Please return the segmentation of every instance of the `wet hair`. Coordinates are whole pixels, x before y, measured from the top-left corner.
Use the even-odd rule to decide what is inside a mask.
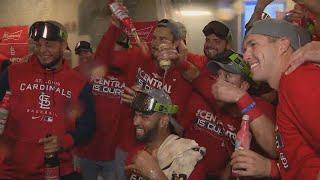
[[[173,37],[174,40],[178,40],[185,39],[186,37],[186,29],[184,25],[182,23],[173,21],[174,20],[167,19],[163,19],[159,21],[158,20],[157,27],[164,27],[170,29],[171,33],[172,33]]]

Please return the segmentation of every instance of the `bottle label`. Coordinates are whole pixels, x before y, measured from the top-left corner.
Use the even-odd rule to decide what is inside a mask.
[[[122,9],[121,10],[121,5],[120,7],[119,3],[115,2],[111,4],[110,3],[110,8],[111,10],[118,19],[122,20],[129,17],[127,13]]]
[[[45,180],[60,180],[59,171],[59,166],[55,166],[57,167],[46,167],[45,170]]]

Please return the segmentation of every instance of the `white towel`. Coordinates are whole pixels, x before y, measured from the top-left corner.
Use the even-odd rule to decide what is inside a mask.
[[[157,153],[157,157],[160,167],[169,179],[172,179],[172,174],[185,174],[188,179],[198,161],[202,159],[205,152],[205,148],[198,145],[194,140],[182,138],[178,136],[172,134],[166,138],[159,148]]]

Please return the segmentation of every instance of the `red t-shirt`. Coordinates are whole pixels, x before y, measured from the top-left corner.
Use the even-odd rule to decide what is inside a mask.
[[[320,69],[318,66],[311,64],[305,64],[300,67],[289,75],[281,77],[279,88],[279,104],[277,108],[277,124],[278,128],[277,139],[277,147],[279,151],[280,171],[282,179],[316,179],[317,174],[320,172],[320,130],[319,132],[320,124],[320,113],[319,109],[320,105]]]
[[[65,63],[56,70],[49,72],[42,68],[37,59],[32,59],[30,62],[12,65],[8,69],[8,73],[11,95],[10,97],[9,116],[3,136],[9,140],[12,146],[8,158],[2,163],[0,163],[0,178],[5,179],[10,177],[17,179],[43,179],[44,175],[44,153],[43,146],[38,141],[49,133],[58,136],[61,141],[68,133],[74,129],[74,119],[70,119],[69,113],[66,109],[70,108],[80,103],[78,98],[87,81]],[[60,174],[65,175],[73,172],[72,157],[70,149],[66,149],[59,153],[60,167]]]
[[[134,84],[128,82],[127,76],[130,65],[130,61],[126,59],[121,60],[113,58],[113,55],[119,53],[121,56],[122,52],[114,52],[115,42],[122,31],[111,24],[101,40],[95,53],[94,63],[85,63],[76,68],[79,71],[87,72],[86,64],[90,68],[97,65],[103,66],[107,69],[105,76],[101,78],[91,79],[93,86],[93,94],[95,99],[97,123],[97,127],[95,135],[89,143],[77,149],[75,153],[81,157],[82,157],[94,160],[110,160],[114,159],[115,146],[119,145],[126,149],[125,147],[130,147],[135,140],[134,131],[132,124],[133,122],[133,114],[129,105],[120,102],[120,97],[124,90],[124,86]]]
[[[115,151],[117,140],[117,130],[119,126],[120,120],[120,115],[123,108],[129,109],[129,106],[121,107],[125,105],[120,104],[120,99],[126,85],[126,78],[124,74],[111,71],[107,71],[104,77],[92,77],[90,81],[93,85],[92,92],[95,102],[96,118],[96,131],[94,135],[87,144],[84,144],[76,148],[75,153],[77,155],[80,157],[98,161],[112,160],[114,159]]]
[[[240,120],[232,118],[218,111],[215,111],[201,96],[194,92],[190,98],[185,115],[185,119],[188,124],[186,124],[185,135],[188,138],[193,139],[202,146],[206,148],[206,154],[204,158],[206,169],[207,174],[214,176],[220,176],[227,164],[230,156],[234,149],[234,145],[236,133],[240,126]]]
[[[199,161],[190,175],[188,179],[191,180],[204,180],[206,176],[205,175],[205,168],[203,160]],[[129,151],[126,161],[126,165],[132,164],[131,163],[134,157],[139,151],[144,149],[144,147],[143,145],[139,145],[137,146],[136,146]],[[130,170],[126,170],[126,176],[128,180],[141,180],[144,178],[142,176]]]

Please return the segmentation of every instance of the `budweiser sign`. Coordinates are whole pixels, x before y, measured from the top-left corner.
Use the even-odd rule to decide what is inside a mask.
[[[152,32],[153,34],[154,26],[148,26],[150,27],[146,27],[141,29],[137,29],[138,36],[144,41],[147,43],[150,43],[151,41],[151,37],[150,39]],[[127,31],[125,32],[128,34],[131,41],[131,43],[135,44],[136,42],[136,41],[133,35]]]
[[[17,62],[21,61],[22,58],[28,54],[28,26],[9,26],[7,27],[0,27],[0,53],[7,57],[8,58],[13,62]]]
[[[14,40],[18,40],[22,37],[21,36],[23,30],[18,30],[20,31],[12,32],[13,33],[8,32],[4,32],[2,39],[3,41]]]
[[[156,21],[153,21],[149,22],[134,22],[134,27],[135,25],[138,34],[141,39],[147,43],[151,43],[152,37],[153,32],[156,27]],[[126,34],[128,34],[130,41],[132,44],[136,44],[136,41],[134,37],[131,33],[126,30]]]

